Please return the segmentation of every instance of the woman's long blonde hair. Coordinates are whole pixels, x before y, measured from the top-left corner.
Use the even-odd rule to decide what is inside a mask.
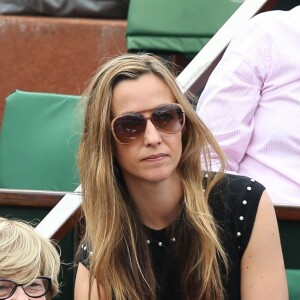
[[[224,158],[220,148],[209,131],[197,115],[190,103],[181,92],[172,73],[163,61],[148,54],[125,54],[112,59],[101,66],[92,79],[88,88],[82,97],[85,117],[82,140],[80,144],[78,158],[83,194],[83,208],[86,224],[85,240],[89,243],[93,253],[90,257],[90,270],[91,278],[95,278],[105,295],[105,299],[132,300],[156,299],[156,283],[151,265],[149,251],[146,244],[140,241],[143,236],[143,231],[136,217],[132,202],[120,174],[118,165],[114,158],[114,143],[110,128],[112,117],[112,96],[114,87],[119,81],[127,79],[135,79],[145,74],[151,73],[161,78],[170,88],[179,104],[183,107],[186,117],[186,122],[182,137],[183,151],[178,167],[184,191],[183,210],[184,223],[186,228],[192,228],[189,232],[189,240],[193,242],[193,247],[186,247],[188,252],[181,270],[180,278],[182,295],[184,299],[223,299],[224,295],[220,267],[220,262],[227,268],[227,259],[220,242],[218,230],[208,204],[208,195],[213,186],[220,180],[222,171],[209,181],[204,192],[202,165],[207,170],[211,170],[211,155],[212,151],[221,161],[221,170],[224,171]]]
[[[39,235],[30,224],[20,220],[7,219],[0,217],[0,278],[12,280],[20,284],[26,284],[30,283],[39,276],[45,276],[52,279],[52,287],[49,293],[46,295],[47,299],[51,299],[58,294],[59,288],[58,277],[60,269],[60,257],[53,243]]]

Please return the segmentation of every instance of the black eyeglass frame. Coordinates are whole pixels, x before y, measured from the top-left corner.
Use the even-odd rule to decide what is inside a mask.
[[[114,126],[116,121],[117,120],[123,117],[125,117],[131,114],[134,114],[141,115],[146,122],[149,118],[156,129],[164,133],[170,134],[174,134],[182,130],[185,124],[185,113],[182,107],[179,103],[166,103],[156,107],[152,110],[148,110],[152,112],[150,117],[146,117],[142,116],[141,113],[149,111],[136,112],[132,113],[126,113],[118,116],[114,118],[111,122],[111,131],[113,136],[117,142],[123,145],[127,145],[135,143],[138,140],[143,137],[145,130],[135,139],[131,142],[123,142],[119,140],[115,132]],[[164,130],[158,127],[152,120],[153,113],[160,108],[165,106],[175,106],[180,109],[180,110],[182,114],[182,119],[181,126],[178,130],[170,132]]]
[[[46,280],[48,283],[46,287],[48,288],[44,290],[46,291],[40,295],[36,296],[31,296],[33,295],[28,294],[24,288],[25,285],[26,287],[26,284],[18,284],[11,280],[7,279],[0,279],[0,283],[2,281],[10,282],[14,284],[14,286],[11,291],[11,292],[8,296],[2,297],[0,297],[0,300],[4,300],[7,299],[13,295],[18,287],[20,286],[23,290],[25,294],[29,297],[34,298],[39,298],[44,296],[51,290],[52,286],[52,282],[51,278],[43,276],[40,276],[35,279],[39,279]]]

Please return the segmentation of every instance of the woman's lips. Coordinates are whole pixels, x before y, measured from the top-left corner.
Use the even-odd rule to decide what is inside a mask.
[[[150,160],[150,161],[163,159],[164,158],[168,155],[161,153],[159,154],[157,154],[148,156],[142,160]]]

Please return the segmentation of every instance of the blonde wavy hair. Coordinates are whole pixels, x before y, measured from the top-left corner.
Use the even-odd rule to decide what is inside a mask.
[[[48,240],[39,235],[30,224],[20,220],[7,219],[0,217],[0,278],[12,280],[20,284],[26,284],[30,283],[39,276],[45,276],[52,279],[52,287],[50,291],[46,296],[47,299],[52,299],[59,291],[58,277],[60,268],[60,257],[54,245]]]
[[[185,247],[186,254],[182,252],[180,247],[177,252],[179,260],[185,259],[180,268],[180,281],[182,294],[184,299],[224,299],[224,291],[219,263],[222,262],[227,270],[227,256],[222,247],[219,236],[219,231],[212,215],[208,202],[208,195],[212,188],[221,178],[225,165],[225,161],[222,151],[210,132],[199,118],[190,102],[177,85],[175,77],[166,62],[148,54],[125,54],[114,58],[102,65],[94,75],[82,99],[84,106],[84,123],[83,134],[79,149],[78,160],[83,192],[83,209],[86,225],[85,239],[92,249],[93,253],[90,257],[90,284],[95,277],[98,285],[98,293],[100,299],[100,288],[104,291],[105,299],[132,300],[156,299],[156,282],[151,266],[149,250],[146,244],[139,242],[141,238],[145,240],[143,230],[137,219],[133,204],[128,193],[119,168],[114,156],[114,142],[111,131],[112,111],[111,112],[113,90],[116,84],[123,80],[133,80],[145,74],[154,74],[163,80],[169,86],[177,101],[183,107],[186,117],[186,122],[182,137],[183,152],[178,168],[184,192],[183,207],[183,217],[185,221],[178,226],[184,226],[184,231],[187,236],[183,240],[188,240],[190,246],[192,242],[194,247]],[[221,160],[221,171],[215,176],[209,176],[207,185],[204,191],[202,165],[207,170],[211,169],[211,155],[212,151]]]

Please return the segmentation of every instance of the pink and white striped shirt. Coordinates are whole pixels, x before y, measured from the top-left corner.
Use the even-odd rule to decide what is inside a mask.
[[[271,11],[259,14],[251,19],[232,40],[220,62],[211,75],[197,105],[197,111],[202,120],[207,124],[225,152],[228,160],[228,170],[254,178],[264,184],[274,204],[300,204],[300,5],[289,11]]]

